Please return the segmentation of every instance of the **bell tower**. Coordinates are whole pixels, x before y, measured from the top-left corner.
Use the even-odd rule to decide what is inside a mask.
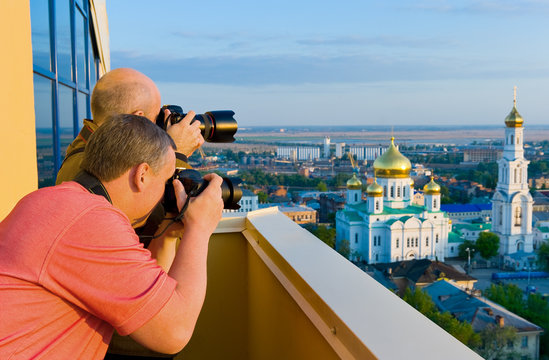
[[[528,253],[533,251],[532,212],[533,200],[529,192],[527,171],[529,162],[524,158],[523,137],[523,118],[518,112],[516,105],[516,88],[515,86],[513,107],[510,113],[505,119],[505,134],[503,156],[498,162],[498,182],[492,202],[492,231],[500,237],[500,254],[511,254],[522,251]]]

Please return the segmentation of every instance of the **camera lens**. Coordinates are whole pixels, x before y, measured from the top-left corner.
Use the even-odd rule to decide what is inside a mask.
[[[188,196],[194,197],[199,195],[207,186],[209,182],[203,178],[198,171],[190,169],[176,169],[174,175],[166,184],[163,202],[163,206],[167,212],[179,213],[173,185],[173,179],[178,179],[183,185]],[[232,209],[236,210],[241,207],[238,203],[242,196],[242,191],[239,185],[242,179],[223,177],[223,181],[221,187],[222,193],[222,197],[224,204],[224,209]]]
[[[228,110],[219,110],[217,111],[210,111],[203,114],[196,114],[193,121],[199,121],[201,133],[205,141],[216,143],[227,143],[235,141],[234,136],[238,128],[237,122],[234,118],[234,111]],[[156,119],[157,126],[158,125],[166,131],[166,123],[164,120],[164,109],[170,110],[171,114],[169,119],[173,125],[181,121],[186,115],[181,107],[176,105],[167,105],[162,107]]]

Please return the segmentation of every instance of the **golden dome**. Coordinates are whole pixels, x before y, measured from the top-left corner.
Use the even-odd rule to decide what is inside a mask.
[[[353,174],[353,177],[347,181],[346,185],[349,190],[361,190],[362,188],[362,183],[356,176],[356,174]]]
[[[406,157],[401,154],[394,144],[394,136],[391,139],[391,144],[386,152],[385,152],[375,160],[373,165],[374,167],[376,177],[389,178],[403,178],[408,177],[411,170],[411,162]]]
[[[440,194],[441,188],[436,182],[435,184],[433,177],[431,177],[431,181],[424,186],[423,188],[424,194],[429,195]]]
[[[410,187],[413,187],[415,183],[413,179],[411,179],[410,182]]]
[[[374,179],[374,182],[367,187],[366,191],[368,196],[371,197],[379,197],[383,196],[383,187],[377,183],[376,179]]]
[[[518,112],[518,111],[515,104],[513,108],[510,113],[505,119],[505,123],[507,127],[522,127],[523,123],[523,119],[521,115]]]

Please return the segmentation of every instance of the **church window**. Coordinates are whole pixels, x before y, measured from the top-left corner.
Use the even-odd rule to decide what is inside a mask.
[[[399,248],[399,238],[396,238],[396,248]]]
[[[388,194],[387,191],[387,187],[388,186],[384,185],[384,190],[383,194]]]
[[[426,237],[426,244],[424,245],[429,246],[429,237]]]
[[[518,135],[516,138],[516,143],[519,144],[520,144],[520,138]]]
[[[396,256],[395,259],[397,261],[399,261],[399,256]]]
[[[410,247],[410,238],[407,238],[407,247]]]
[[[510,143],[511,145],[514,144],[514,137],[512,134],[510,137]]]
[[[397,197],[400,197],[401,187],[399,186],[397,186]]]
[[[402,190],[403,194],[403,197],[406,197],[406,186],[403,186]]]
[[[418,247],[418,239],[416,236],[415,241],[415,246]]]
[[[499,220],[499,225],[502,225],[503,215],[503,206],[501,206],[500,205],[498,214]]]
[[[358,194],[355,193],[355,202],[358,202]]]
[[[437,244],[439,241],[439,235],[437,234],[435,234],[435,239]]]
[[[518,183],[517,173],[517,169],[514,169],[514,183]]]
[[[358,243],[358,233],[355,233],[355,243]]]
[[[435,199],[433,199],[433,208],[436,209],[437,207],[437,200]]]
[[[375,259],[376,257],[376,261],[378,261],[378,255],[377,253]]]
[[[375,210],[379,210],[379,200],[376,200],[375,203]]]
[[[521,226],[522,220],[522,210],[520,206],[515,208],[515,226]]]
[[[393,198],[394,196],[394,186],[391,186],[390,191],[390,197]]]

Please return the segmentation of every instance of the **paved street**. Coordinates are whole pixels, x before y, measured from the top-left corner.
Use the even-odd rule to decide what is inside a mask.
[[[489,287],[492,283],[491,279],[492,273],[497,272],[502,272],[496,268],[490,268],[488,269],[472,269],[470,275],[478,280],[475,285],[476,289],[484,290]],[[531,279],[528,283],[528,279],[510,280],[503,281],[503,283],[512,283],[518,286],[520,289],[525,290],[528,284],[536,286],[537,290],[537,293],[549,295],[549,278],[543,279]],[[457,261],[450,261],[449,263],[452,265],[459,265],[464,266],[463,262]]]

